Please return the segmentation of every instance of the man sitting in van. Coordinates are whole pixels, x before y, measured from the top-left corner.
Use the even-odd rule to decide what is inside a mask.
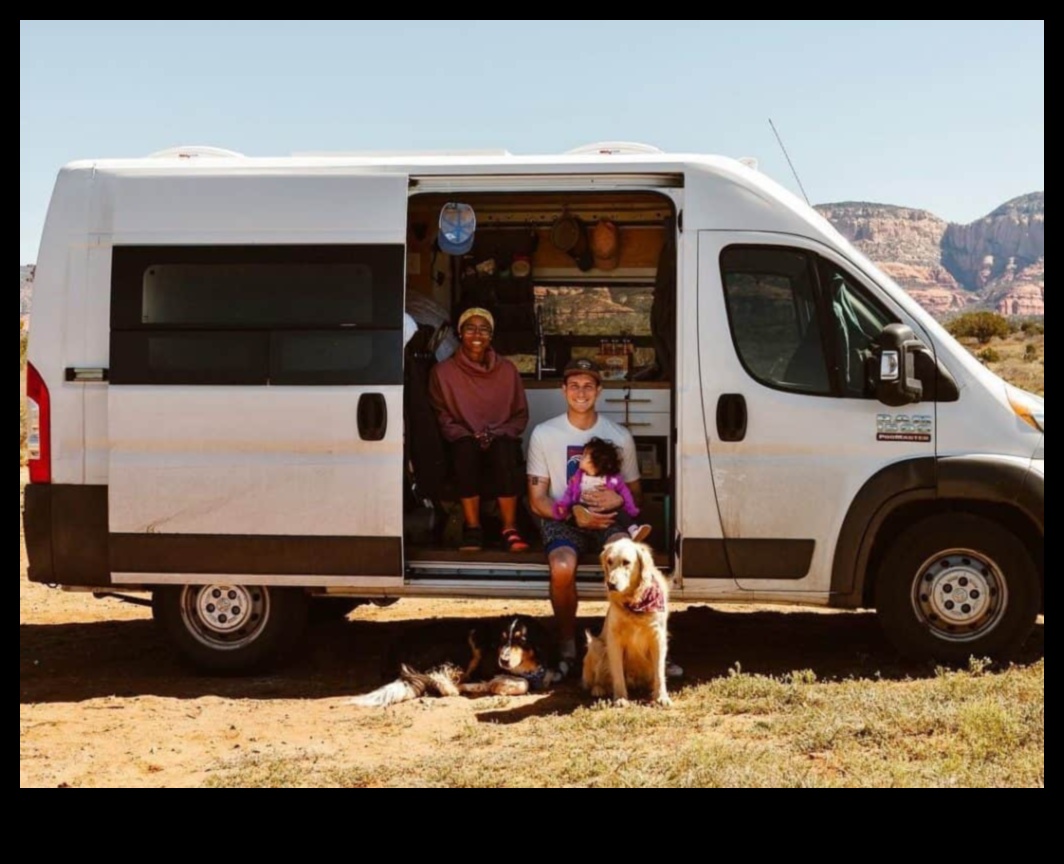
[[[589,359],[577,359],[566,365],[562,385],[567,406],[565,414],[540,424],[533,431],[528,449],[527,466],[530,508],[539,521],[550,568],[550,597],[558,629],[562,673],[568,675],[577,672],[576,629],[578,602],[576,579],[579,556],[586,553],[599,554],[606,544],[630,535],[615,522],[625,500],[616,492],[605,488],[586,493],[582,500],[584,507],[574,507],[565,521],[555,520],[555,502],[562,499],[571,480],[578,468],[587,443],[595,438],[613,442],[621,455],[621,474],[636,502],[641,503],[642,493],[635,441],[629,431],[597,412],[597,402],[603,391],[601,370]],[[669,673],[672,678],[682,674],[682,670],[670,663]]]

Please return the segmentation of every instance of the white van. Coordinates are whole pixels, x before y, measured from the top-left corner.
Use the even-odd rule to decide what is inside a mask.
[[[549,596],[544,552],[454,552],[447,469],[433,443],[437,430],[425,410],[425,379],[442,332],[430,324],[406,346],[403,310],[430,303],[452,317],[472,303],[494,306],[497,348],[522,369],[534,425],[565,410],[558,371],[574,356],[597,356],[613,374],[598,406],[636,437],[656,551],[682,602],[763,602],[877,609],[890,639],[905,655],[949,661],[1010,655],[1026,640],[1044,606],[1044,400],[1005,385],[812,209],[745,162],[712,156],[666,154],[644,146],[603,144],[561,156],[495,155],[250,158],[209,148],[174,150],[143,159],[77,162],[59,172],[37,262],[28,388],[35,423],[25,522],[31,581],[94,592],[152,592],[154,613],[185,655],[209,671],[241,671],[270,662],[302,632],[311,603],[389,602],[406,597],[537,599]],[[437,239],[440,212],[457,202],[476,215],[475,242],[465,255],[444,255]],[[606,263],[587,255],[584,230],[604,220],[616,225],[621,255]],[[594,559],[578,573],[583,598],[602,597]]]

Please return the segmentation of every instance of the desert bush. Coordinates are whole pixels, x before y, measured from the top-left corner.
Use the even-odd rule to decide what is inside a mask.
[[[978,359],[985,364],[996,363],[1001,362],[1002,358],[1001,353],[991,347],[987,347],[977,354]]]
[[[1020,329],[1025,335],[1032,336],[1044,335],[1044,322],[1032,321],[1028,320],[1021,323]]]
[[[1007,338],[1012,331],[1007,320],[998,314],[990,312],[975,312],[961,315],[949,322],[946,327],[955,338],[974,338],[981,344],[986,345],[994,338]]]
[[[1024,360],[1028,362],[1034,362],[1039,359],[1037,346],[1033,344],[1027,344],[1025,348]]]
[[[25,370],[27,361],[28,339],[28,333],[23,322],[20,319],[20,371]]]

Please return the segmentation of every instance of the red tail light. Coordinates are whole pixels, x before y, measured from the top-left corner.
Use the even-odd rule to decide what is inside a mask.
[[[43,379],[31,363],[27,368],[27,396],[29,419],[28,441],[30,482],[34,484],[50,484],[52,480],[51,414],[49,391]]]

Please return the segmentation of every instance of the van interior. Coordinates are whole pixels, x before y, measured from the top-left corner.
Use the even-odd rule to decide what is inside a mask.
[[[532,550],[516,554],[502,548],[493,500],[482,496],[486,547],[478,553],[457,552],[462,525],[461,507],[454,492],[453,471],[427,395],[431,367],[458,349],[453,325],[464,310],[474,306],[489,308],[496,320],[492,347],[519,367],[529,403],[530,421],[524,437],[525,449],[534,426],[566,412],[561,373],[570,359],[593,358],[605,372],[604,392],[598,403],[599,412],[630,429],[637,446],[644,496],[640,520],[653,526],[650,542],[662,567],[668,568],[673,560],[675,384],[677,265],[675,209],[670,198],[648,190],[619,192],[437,193],[414,194],[409,203],[406,309],[419,328],[405,348],[405,548],[410,578],[440,576],[448,573],[542,577],[547,565],[540,536],[522,495],[520,528]],[[477,223],[472,246],[465,255],[443,253],[438,240],[441,211],[457,202],[472,208]]]

